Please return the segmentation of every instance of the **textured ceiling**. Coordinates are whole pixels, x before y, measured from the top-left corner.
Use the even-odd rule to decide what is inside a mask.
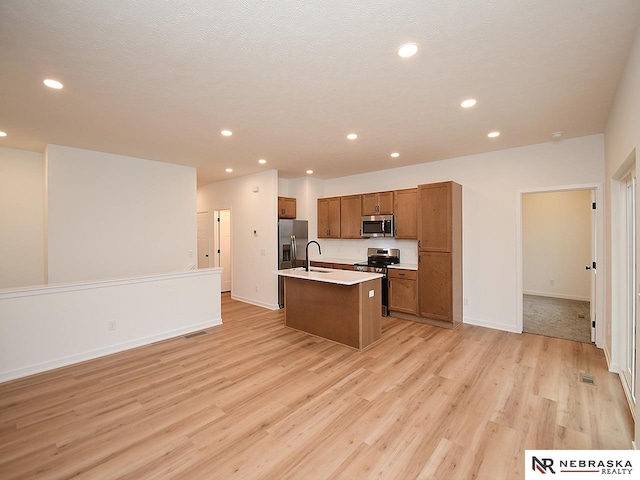
[[[640,0],[421,0],[288,0],[186,0],[36,1],[2,0],[0,6],[0,129],[7,132],[0,146],[42,151],[47,142],[197,167],[200,185],[271,168],[287,179],[304,175],[310,167],[318,178],[328,178],[549,141],[553,131],[565,131],[564,139],[602,132],[640,17]],[[401,59],[395,53],[397,46],[412,41],[421,47],[415,58]],[[52,91],[41,84],[48,76],[66,84],[62,91]],[[478,99],[477,107],[464,111],[458,104],[469,96]],[[493,129],[503,133],[496,140],[485,137]],[[226,127],[235,133],[227,139],[218,133]],[[347,133],[356,132],[360,137],[354,142],[345,139]],[[396,160],[388,157],[393,150],[402,154]],[[256,163],[260,157],[269,160],[265,166]]]

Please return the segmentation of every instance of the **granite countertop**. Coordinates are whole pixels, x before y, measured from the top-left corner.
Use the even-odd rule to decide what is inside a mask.
[[[286,277],[344,285],[354,285],[379,278],[384,276],[378,273],[361,272],[346,270],[342,270],[316,267],[312,267],[310,271],[306,272],[302,266],[298,268],[279,270],[275,272],[277,275]]]

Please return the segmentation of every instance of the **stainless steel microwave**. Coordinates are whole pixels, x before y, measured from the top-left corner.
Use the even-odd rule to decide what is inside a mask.
[[[360,232],[362,238],[379,237],[394,237],[394,215],[375,215],[371,216],[361,216],[361,228]]]

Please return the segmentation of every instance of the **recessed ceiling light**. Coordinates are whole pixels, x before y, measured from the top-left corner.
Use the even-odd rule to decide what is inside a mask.
[[[3,131],[0,131],[0,137],[6,137],[7,135],[7,133]]]
[[[227,136],[227,137],[232,135],[232,131],[228,130],[223,130],[220,132],[223,136]]]
[[[61,89],[63,88],[63,84],[61,82],[51,79],[46,79],[42,82],[48,87],[54,89]]]
[[[268,162],[264,159],[260,159],[257,161],[261,164],[265,164]]]
[[[396,158],[400,156],[400,154],[396,152],[393,153],[392,152],[390,156],[393,158]]]
[[[231,168],[227,168],[226,167],[225,172],[230,173],[234,172],[233,171],[233,169]]]
[[[564,134],[565,133],[561,131],[557,131],[552,133],[552,138],[557,139],[561,138]]]
[[[467,99],[460,103],[462,108],[470,108],[476,105],[477,101],[474,99]]]
[[[486,135],[490,138],[495,138],[499,136],[500,134],[500,132],[498,131],[493,131],[487,134],[489,135]]]
[[[417,44],[413,43],[408,43],[403,45],[397,50],[397,54],[402,58],[406,58],[414,56],[417,52],[418,48]]]
[[[351,133],[347,135],[347,139],[354,140],[358,138],[358,135],[354,133]]]
[[[309,175],[314,173],[312,169],[311,171],[310,169],[306,171],[307,175],[308,173]]]

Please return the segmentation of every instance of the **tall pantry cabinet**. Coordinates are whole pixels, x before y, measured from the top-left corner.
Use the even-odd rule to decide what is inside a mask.
[[[462,322],[462,189],[461,185],[454,182],[442,182],[418,186],[418,314],[427,319],[434,320],[454,328]]]

